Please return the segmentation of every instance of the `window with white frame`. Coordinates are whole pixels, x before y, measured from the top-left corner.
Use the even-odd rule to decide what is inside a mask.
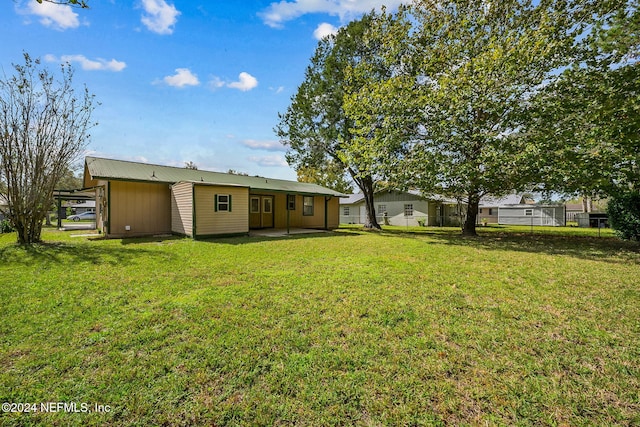
[[[404,207],[404,215],[405,217],[409,217],[413,216],[414,211],[413,208],[413,204],[405,204]]]
[[[343,215],[345,216],[349,216],[350,214],[350,208],[348,207],[343,207]]]
[[[232,197],[228,194],[215,194],[214,208],[216,212],[231,212],[231,201]]]
[[[378,204],[378,209],[377,211],[379,215],[383,215],[383,217],[386,212],[387,214],[387,206],[382,204],[380,204],[379,206]]]
[[[260,198],[258,197],[252,197],[250,203],[250,212],[253,213],[260,213]]]
[[[527,216],[533,216],[533,209],[525,209],[524,211],[524,215]]]
[[[306,216],[313,216],[314,214],[314,197],[312,196],[304,196],[303,199],[303,215]]]

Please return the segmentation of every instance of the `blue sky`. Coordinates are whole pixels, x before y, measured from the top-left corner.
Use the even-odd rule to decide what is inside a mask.
[[[26,0],[6,0],[1,2],[0,53],[2,72],[12,74],[12,63],[21,63],[23,51],[40,58],[52,69],[62,62],[70,62],[75,70],[75,82],[86,85],[100,103],[93,117],[100,124],[93,129],[87,154],[98,156],[177,166],[193,160],[200,169],[220,171],[235,170],[255,175],[295,180],[296,172],[285,163],[285,151],[272,130],[278,122],[278,113],[285,111],[292,96],[303,79],[305,70],[320,38],[362,14],[384,4],[392,10],[401,2],[394,0],[381,1],[365,0],[197,1],[136,0],[128,1],[89,0],[90,10]]]

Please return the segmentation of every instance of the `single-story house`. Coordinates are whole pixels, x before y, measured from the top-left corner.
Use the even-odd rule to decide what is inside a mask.
[[[0,221],[4,220],[6,216],[6,211],[7,213],[9,208],[8,204],[8,201],[4,195],[0,195]]]
[[[573,222],[577,221],[576,215],[585,212],[585,208],[583,204],[581,203],[566,203],[565,205],[566,219],[568,222]]]
[[[510,194],[503,197],[484,196],[480,201],[477,219],[477,224],[481,223],[498,224],[499,220],[498,210],[501,206],[510,205],[527,204],[527,198],[520,194]]]
[[[578,223],[578,227],[589,228],[608,228],[609,226],[608,214],[605,212],[584,212],[580,213],[577,213],[574,218]]]
[[[428,226],[450,226],[459,225],[461,221],[458,203],[454,200],[450,200],[438,197],[425,197],[419,191],[413,190],[405,191],[385,190],[375,193],[374,198],[374,206],[378,223],[382,225],[413,226],[423,225]],[[363,224],[366,219],[366,208],[363,194],[359,193],[350,195],[346,198],[340,199],[340,223],[347,224]]]
[[[251,229],[266,228],[306,228],[331,229],[339,227],[339,199],[344,194],[313,184],[291,181],[214,172],[93,157],[85,157],[84,188],[94,188],[96,207],[96,227],[108,237],[120,237],[176,233],[196,238],[247,234]]]
[[[80,214],[86,212],[95,212],[95,200],[86,200],[88,201],[83,201],[79,203],[73,203],[68,206],[72,209],[72,210],[74,214]]]
[[[498,223],[504,225],[519,225],[542,226],[566,226],[565,213],[565,207],[556,205],[519,204],[511,205],[500,206],[498,210]]]

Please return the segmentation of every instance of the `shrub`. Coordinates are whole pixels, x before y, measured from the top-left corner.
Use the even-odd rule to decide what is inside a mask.
[[[15,231],[13,227],[8,219],[2,219],[4,220],[0,221],[0,233],[9,233]]]
[[[614,196],[610,199],[607,210],[610,224],[620,238],[627,240],[633,240],[640,241],[640,192],[633,191]]]

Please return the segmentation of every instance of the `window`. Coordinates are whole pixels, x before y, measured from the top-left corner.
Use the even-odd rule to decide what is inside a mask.
[[[480,214],[484,213],[483,212],[483,208],[480,208],[479,211]]]
[[[349,216],[350,214],[350,208],[348,207],[344,207],[343,210],[343,215],[345,216]]]
[[[314,198],[311,196],[304,196],[303,201],[303,215],[306,216],[313,216],[314,214]]]
[[[525,209],[524,211],[524,215],[527,216],[533,216],[533,209]]]
[[[404,215],[405,217],[409,217],[413,216],[413,204],[405,204],[404,207]]]
[[[253,213],[260,213],[260,201],[259,197],[253,197],[251,198],[250,207],[250,212]]]
[[[267,197],[263,198],[263,213],[272,213],[272,198],[270,197]]]
[[[387,206],[385,205],[378,205],[378,208],[377,213],[380,215],[385,215],[383,214],[387,213]]]
[[[216,194],[215,196],[214,209],[216,212],[220,211],[224,211],[231,212],[231,199],[232,199],[231,195],[227,194],[224,195],[220,194]]]
[[[494,209],[490,208],[488,210],[488,215],[493,215],[493,210]]]
[[[287,209],[290,210],[295,210],[296,200],[296,196],[294,195],[288,195],[287,198],[288,202]]]

